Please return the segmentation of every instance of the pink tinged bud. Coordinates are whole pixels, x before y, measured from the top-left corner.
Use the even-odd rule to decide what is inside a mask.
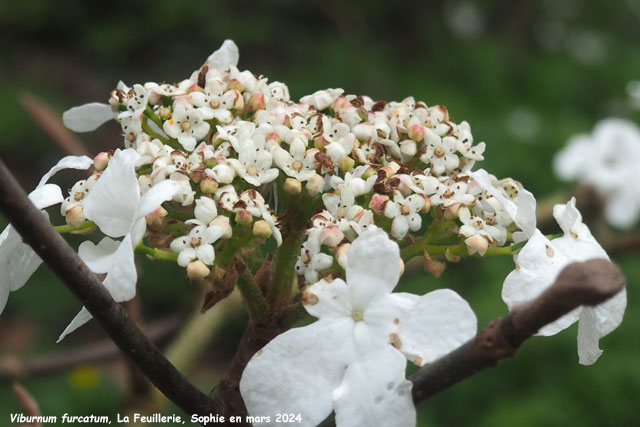
[[[317,195],[323,190],[324,186],[324,179],[319,175],[315,174],[310,178],[307,181],[306,187],[308,192],[312,197]]]
[[[483,256],[486,252],[488,248],[489,243],[487,239],[483,236],[479,235],[474,235],[464,240],[470,255],[477,253]]]
[[[346,173],[347,172],[351,170],[352,170],[355,165],[355,160],[348,156],[343,156],[338,162],[338,166],[341,171]]]
[[[235,219],[236,223],[244,225],[249,224],[253,221],[253,217],[250,211],[249,211],[245,209],[240,209],[242,210],[237,211],[235,215]]]
[[[216,192],[219,186],[218,182],[212,178],[208,177],[206,177],[200,181],[200,187],[203,193],[206,194],[212,194]]]
[[[83,213],[83,209],[81,205],[76,205],[67,210],[65,216],[66,221],[70,226],[78,228],[85,220]]]
[[[199,280],[203,279],[209,275],[211,271],[201,260],[196,260],[191,262],[186,266],[187,276],[192,280]]]
[[[237,79],[233,79],[229,81],[227,85],[228,89],[236,90],[236,91],[240,92],[244,92],[245,88],[243,84]]]
[[[280,144],[282,140],[281,139],[276,132],[272,132],[268,134],[267,134],[265,138],[265,142],[274,142],[278,144]]]
[[[373,196],[369,204],[369,208],[374,212],[378,214],[382,214],[384,212],[386,204],[389,202],[389,197],[385,195],[375,193]]]
[[[222,99],[222,106],[227,109],[234,109],[238,110],[244,108],[244,99],[242,95],[239,91],[235,90],[229,90],[223,94]]]
[[[337,98],[334,102],[332,106],[333,110],[337,112],[345,108],[347,108],[351,107],[351,103],[346,99],[347,98],[342,96]]]
[[[409,138],[416,142],[422,141],[424,138],[424,134],[425,134],[423,126],[422,126],[418,124],[414,124],[410,126],[408,130],[408,134]]]
[[[111,155],[107,152],[102,152],[97,154],[94,158],[94,166],[97,171],[101,171],[105,169],[106,168],[111,157]]]
[[[261,92],[257,92],[252,95],[247,103],[246,111],[253,112],[260,110],[266,109],[266,101],[264,96]]]
[[[421,210],[422,213],[427,213],[430,211],[431,207],[431,201],[429,197],[424,195],[425,201],[423,208]]]
[[[458,213],[459,209],[463,206],[459,203],[455,203],[445,208],[444,212],[444,216],[446,220],[454,220],[458,218]]]
[[[289,194],[293,196],[295,196],[301,193],[302,189],[302,183],[298,180],[294,178],[289,177],[285,179],[284,186],[284,190]]]
[[[148,215],[145,218],[146,223],[151,226],[154,225],[159,226],[163,224],[163,220],[169,213],[161,206],[160,206]]]
[[[252,231],[254,236],[266,239],[272,235],[272,230],[270,224],[265,220],[259,220],[254,223]]]
[[[320,238],[320,242],[330,247],[334,247],[344,240],[344,235],[338,226],[328,226],[321,231]]]

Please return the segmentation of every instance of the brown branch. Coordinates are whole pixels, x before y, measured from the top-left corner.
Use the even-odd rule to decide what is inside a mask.
[[[620,291],[625,285],[626,280],[620,270],[610,261],[601,258],[580,263],[573,263],[564,268],[553,285],[537,298],[512,310],[507,316],[492,321],[479,332],[476,337],[442,358],[420,369],[408,378],[414,383],[413,392],[414,401],[421,401],[451,386],[484,369],[496,365],[499,360],[513,356],[521,344],[543,327],[579,306],[586,305],[593,306],[605,301]]]
[[[38,127],[52,140],[56,143],[65,154],[78,156],[90,154],[84,146],[64,125],[59,118],[45,103],[29,93],[25,92],[19,96],[19,101],[33,119]]]
[[[86,363],[93,363],[109,361],[122,353],[111,339],[105,339],[85,346],[56,354],[30,359],[19,359],[15,357],[6,358],[0,364],[0,382],[19,379],[27,377],[44,376],[56,373],[72,367]],[[149,325],[145,332],[151,341],[156,342],[162,340],[175,332],[183,319],[183,315],[174,315]]]
[[[41,415],[38,403],[35,399],[23,386],[18,383],[13,383],[13,391],[18,403],[24,414],[25,414],[29,417],[37,417]],[[24,427],[28,426],[33,427],[42,427],[42,424],[38,421],[28,424],[21,425],[18,427]]]
[[[161,391],[180,408],[188,413],[205,415],[219,412],[214,402],[191,383],[176,369],[128,317],[125,311],[114,302],[108,291],[66,242],[47,221],[41,213],[28,199],[26,195],[2,161],[0,161],[0,208],[23,238],[89,311],[121,350],[152,382]]]

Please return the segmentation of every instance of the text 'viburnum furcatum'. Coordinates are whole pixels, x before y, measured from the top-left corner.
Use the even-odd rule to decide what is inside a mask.
[[[333,412],[338,426],[414,426],[416,422],[411,383],[405,376],[407,360],[420,367],[432,363],[476,336],[477,320],[470,306],[454,290],[440,289],[420,295],[392,292],[410,259],[422,258],[427,271],[439,277],[448,263],[472,256],[513,255],[515,266],[504,282],[502,297],[510,310],[539,296],[553,284],[560,271],[571,262],[609,257],[587,229],[573,199],[555,206],[553,214],[563,234],[545,237],[536,227],[536,199],[513,178],[498,179],[475,164],[484,159],[485,142],[475,143],[468,122],[454,122],[446,108],[407,98],[399,102],[376,101],[366,96],[346,95],[342,89],[323,89],[293,101],[285,84],[238,69],[238,47],[229,39],[187,78],[177,83],[118,84],[105,104],[93,103],[69,109],[62,118],[69,129],[86,133],[112,119],[121,125],[124,147],[94,157],[65,157],[43,179],[29,197],[39,209],[58,204],[66,223],[56,229],[83,235],[98,230],[105,236],[97,243],[87,240],[78,246],[79,257],[100,277],[116,303],[128,301],[136,295],[135,253],[178,264],[190,279],[204,282],[211,290],[207,308],[222,300],[237,286],[245,299],[253,332],[266,331],[260,345],[244,353],[246,366],[231,387],[242,395],[234,410],[246,410],[259,424],[276,425],[276,414],[297,413],[299,425],[317,425]],[[580,364],[593,364],[602,352],[597,341],[620,324],[627,303],[624,289],[613,298],[595,307],[580,307],[540,330],[539,335],[552,335],[578,321],[578,351]],[[39,264],[39,259],[10,226],[0,235],[0,308],[4,308],[9,292],[21,287]],[[74,185],[65,199],[58,186],[46,182],[61,168],[89,169],[93,165],[92,175]],[[597,172],[579,157],[564,153],[556,164],[568,178]],[[93,317],[84,307],[61,334],[60,340]],[[310,315],[319,319],[307,326],[289,329],[296,321]],[[605,169],[599,168],[593,183],[608,185]],[[622,226],[629,222],[617,207],[611,213]]]

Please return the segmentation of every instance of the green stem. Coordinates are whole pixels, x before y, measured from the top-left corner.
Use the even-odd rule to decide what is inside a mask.
[[[239,270],[244,269],[238,278],[237,286],[246,302],[248,311],[252,322],[255,324],[263,324],[266,322],[268,314],[268,309],[265,298],[255,282],[254,278],[249,268],[242,261],[237,260],[238,265],[237,266]]]
[[[190,219],[194,219],[192,213],[191,215],[186,213],[182,210],[176,207],[171,203],[164,203],[163,206],[167,211],[168,215],[173,218],[181,221],[185,221]]]
[[[304,227],[300,227],[296,230],[293,226],[283,242],[277,253],[277,259],[274,274],[274,282],[269,295],[269,302],[272,308],[281,307],[287,300],[291,292],[293,278],[295,270],[295,264],[297,260],[297,256],[301,246],[304,234]]]
[[[225,242],[221,252],[216,256],[215,263],[216,266],[225,266],[230,263],[233,257],[239,249],[247,245],[254,237],[251,231],[248,227],[237,224],[232,228],[232,237]]]
[[[167,138],[161,135],[152,129],[149,125],[147,121],[147,117],[142,117],[142,130],[149,135],[155,139],[159,140],[164,144],[168,145],[176,149],[182,149],[182,147],[176,139],[171,138]]]
[[[150,119],[157,125],[161,128],[163,127],[163,123],[161,119],[156,115],[149,105],[147,105],[144,111],[144,115]]]
[[[73,232],[75,231],[88,230],[96,226],[92,221],[85,221],[78,227],[74,227],[70,225],[66,225],[54,226],[55,230],[62,234],[63,233]]]
[[[149,247],[141,243],[135,247],[135,253],[144,254],[153,258],[156,259],[169,261],[176,262],[179,254],[173,252]]]

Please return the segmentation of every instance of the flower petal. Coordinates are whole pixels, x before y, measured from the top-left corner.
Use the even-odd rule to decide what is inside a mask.
[[[335,279],[330,282],[323,279],[308,287],[303,292],[303,296],[302,300],[305,308],[309,314],[318,318],[334,318],[338,317],[351,316],[352,310],[348,287],[346,283],[341,279]]]
[[[62,117],[64,125],[69,129],[78,132],[89,132],[96,129],[106,122],[114,118],[114,114],[109,104],[94,102],[74,107],[64,112]]]
[[[61,189],[57,185],[53,184],[41,184],[34,190],[28,196],[31,201],[38,209],[42,209],[62,202],[65,199],[62,195]]]
[[[236,44],[232,40],[227,39],[223,43],[220,48],[213,52],[209,57],[207,61],[208,65],[211,67],[221,71],[226,71],[230,69],[230,66],[237,66],[239,59],[239,50]]]
[[[74,318],[61,334],[56,342],[57,343],[61,342],[67,335],[74,331],[81,326],[87,323],[93,317],[84,306],[81,310]]]
[[[112,263],[112,258],[121,243],[108,237],[104,237],[97,245],[90,241],[83,242],[79,245],[78,254],[82,260],[94,273],[103,274],[108,273],[110,267]]]
[[[376,227],[371,227],[354,240],[347,252],[347,262],[346,277],[352,297],[351,299],[356,309],[364,309],[370,300],[374,297],[383,295],[391,292],[398,282],[400,274],[400,258],[398,245],[390,239],[384,231]]]
[[[332,393],[342,382],[346,367],[355,359],[355,350],[352,340],[353,322],[349,319],[327,321],[321,320],[305,327],[292,329],[278,336],[256,353],[246,366],[240,384],[240,391],[250,416],[271,416],[270,423],[258,423],[254,425],[276,425],[275,414],[294,413],[303,416],[299,426],[315,426],[325,419],[331,412],[333,407]]]
[[[411,393],[412,383],[405,379],[405,373],[406,361],[402,354],[390,346],[385,346],[348,366],[343,381],[333,393],[334,406],[336,415],[336,424],[342,427],[378,426],[395,427],[416,426],[416,412]]]
[[[477,331],[477,320],[473,311],[467,302],[454,291],[447,289],[441,289],[429,293],[420,297],[412,309],[402,314],[396,330],[398,341],[394,346],[419,367],[432,362],[449,353],[474,337]]]
[[[102,232],[112,237],[120,237],[128,233],[134,222],[137,204],[140,199],[140,191],[134,167],[135,163],[140,157],[138,153],[132,149],[121,150],[116,151],[108,166],[85,199],[83,213],[86,218],[96,223]]]
[[[61,170],[68,169],[72,169],[85,170],[93,165],[93,160],[86,156],[65,156],[43,176],[39,182],[38,187],[43,185],[48,182],[51,177]]]
[[[22,287],[42,262],[38,255],[27,244],[23,243],[22,238],[12,225],[8,225],[0,235],[0,289],[0,293],[8,295],[9,291],[14,291]],[[3,304],[0,298],[0,313],[2,312],[6,303],[6,297]]]
[[[136,293],[137,272],[134,261],[134,252],[131,240],[131,235],[127,234],[111,258],[111,264],[104,282],[104,286],[108,289],[111,295],[116,302],[123,302],[132,299]]]
[[[624,289],[610,299],[599,305],[594,307],[585,307],[580,314],[578,329],[578,347],[579,363],[583,365],[590,365],[596,362],[602,352],[599,347],[599,340],[615,329],[622,321],[627,302],[626,289]]]

